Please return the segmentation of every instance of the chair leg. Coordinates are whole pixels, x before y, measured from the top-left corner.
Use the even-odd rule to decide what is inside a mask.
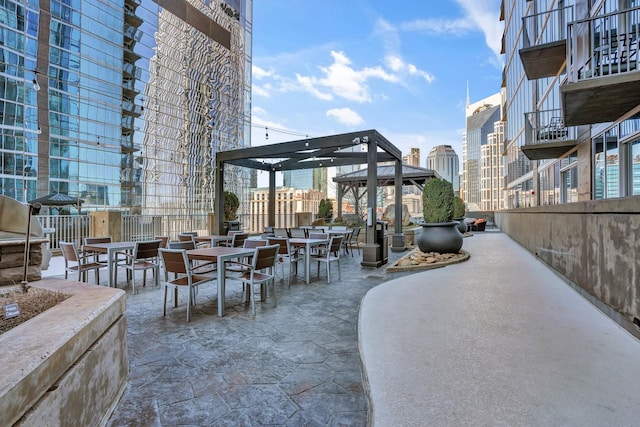
[[[193,291],[193,290],[190,285],[188,288],[187,313],[187,324],[190,320],[190,316],[191,300],[191,295]]]
[[[100,285],[100,279],[99,272],[99,268],[97,268],[96,267],[95,272],[96,285]]]
[[[251,306],[252,314],[254,316],[256,315],[255,306],[255,295],[253,289],[253,284],[249,283],[247,285],[249,289]]]
[[[277,295],[276,290],[275,279],[274,277],[271,281],[272,286],[273,290],[273,302],[274,300],[273,306],[276,307],[277,307]]]
[[[164,289],[164,301],[163,312],[163,316],[166,316],[166,309],[167,291],[167,286],[165,286]]]

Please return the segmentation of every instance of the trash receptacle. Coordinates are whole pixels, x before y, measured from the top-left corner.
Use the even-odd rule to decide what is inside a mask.
[[[229,231],[240,231],[240,221],[234,220],[230,221],[224,221],[223,224],[224,234],[228,234]]]
[[[376,223],[376,243],[380,244],[381,256],[382,264],[386,264],[388,261],[388,222],[384,221],[379,221],[379,219]]]

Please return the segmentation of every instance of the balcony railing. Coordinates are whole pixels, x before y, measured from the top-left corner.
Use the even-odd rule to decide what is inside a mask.
[[[568,27],[568,48],[567,46],[569,64],[568,83],[574,83],[580,81],[606,76],[627,74],[638,71],[637,57],[638,53],[638,41],[640,37],[640,7],[634,7],[625,10],[581,20],[570,23]]]
[[[567,24],[573,21],[573,6],[567,6],[523,17],[523,48],[538,46],[565,40],[567,36],[566,32]]]
[[[526,113],[525,128],[526,132],[525,137],[525,146],[521,148],[525,155],[531,160],[537,160],[557,158],[561,156],[577,144],[577,128],[572,126],[566,126],[564,122],[562,110],[558,109],[553,109]]]

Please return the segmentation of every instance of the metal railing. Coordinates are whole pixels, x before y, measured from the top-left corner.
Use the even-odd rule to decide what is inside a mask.
[[[564,126],[563,113],[561,109],[551,109],[549,110],[543,110],[525,113],[525,128],[526,132],[525,137],[525,145],[531,145],[548,143],[561,140],[573,140],[577,138],[577,129],[573,126]]]
[[[50,249],[60,249],[59,241],[74,242],[79,246],[84,241],[84,237],[92,236],[93,234],[91,219],[88,215],[38,215],[37,217],[43,229],[52,231],[44,236],[50,239]]]
[[[572,5],[541,12],[536,14],[522,17],[523,27],[523,33],[522,37],[523,43],[523,48],[526,48],[565,40],[567,36],[567,24],[573,21],[574,12]]]
[[[568,82],[572,83],[604,76],[625,74],[638,71],[637,57],[640,34],[640,6],[621,11],[580,20],[568,24]]]

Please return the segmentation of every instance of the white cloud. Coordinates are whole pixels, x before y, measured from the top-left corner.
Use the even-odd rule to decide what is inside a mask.
[[[252,87],[252,94],[255,96],[270,97],[270,92],[271,86],[269,85],[260,86],[260,85],[253,84]]]
[[[333,63],[327,67],[320,67],[320,70],[324,73],[324,77],[304,76],[296,75],[297,81],[304,89],[320,99],[327,100],[331,100],[335,96],[344,98],[348,100],[360,103],[371,102],[371,97],[370,90],[367,83],[369,79],[379,79],[390,82],[398,82],[399,78],[395,75],[387,72],[381,67],[366,67],[358,70],[351,66],[351,61],[344,52],[334,51],[330,51],[333,58]]]
[[[255,79],[259,80],[264,78],[273,76],[273,71],[268,71],[261,68],[255,65],[252,65],[252,77]]]
[[[492,50],[500,63],[502,63],[502,57],[500,53],[501,49],[501,43],[503,31],[503,24],[498,20],[499,6],[497,0],[456,0],[458,4],[462,7],[466,14],[465,19],[470,20],[479,29],[484,33],[487,46]]]
[[[419,69],[413,64],[404,62],[402,58],[398,56],[394,55],[388,55],[385,57],[385,61],[388,67],[395,72],[400,73],[405,73],[413,76],[417,76],[421,77],[429,83],[433,82],[435,78],[431,73]]]
[[[360,125],[364,123],[364,121],[360,115],[356,112],[348,108],[338,108],[334,109],[331,109],[326,112],[326,116],[335,119],[342,124],[350,126],[355,126]]]
[[[437,35],[443,35],[441,34],[461,36],[470,32],[476,29],[475,25],[467,17],[462,19],[420,19],[403,23],[400,26],[401,29],[407,31],[417,31]]]

